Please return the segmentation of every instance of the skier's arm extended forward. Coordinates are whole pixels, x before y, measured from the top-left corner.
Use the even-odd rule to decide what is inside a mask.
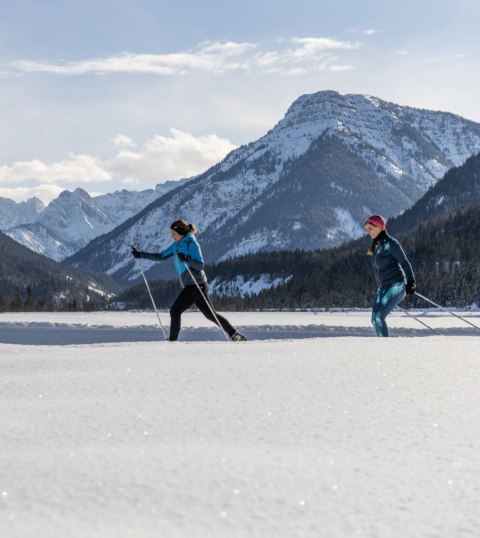
[[[154,261],[162,261],[167,259],[173,256],[172,244],[171,246],[159,253],[152,253],[139,251],[133,246],[131,246],[132,252],[133,257],[138,258],[148,259]]]

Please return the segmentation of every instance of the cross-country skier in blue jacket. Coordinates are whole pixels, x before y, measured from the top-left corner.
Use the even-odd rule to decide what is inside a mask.
[[[371,263],[378,287],[375,296],[371,320],[378,336],[388,337],[388,328],[385,320],[389,313],[404,299],[406,294],[411,295],[415,293],[415,278],[411,265],[398,241],[389,235],[386,230],[386,219],[379,215],[372,215],[365,222],[365,230],[372,240],[368,254],[372,256]]]
[[[194,224],[189,224],[182,219],[172,223],[170,227],[171,236],[174,241],[168,248],[159,253],[140,252],[132,246],[132,255],[136,258],[143,258],[156,261],[162,261],[172,257],[182,290],[169,311],[171,319],[169,341],[177,341],[181,326],[181,314],[195,304],[208,320],[217,323],[216,318],[223,329],[229,336],[232,341],[242,341],[247,339],[237,331],[226,318],[215,312],[208,295],[208,283],[204,270],[204,262],[200,246],[195,237],[197,229]]]

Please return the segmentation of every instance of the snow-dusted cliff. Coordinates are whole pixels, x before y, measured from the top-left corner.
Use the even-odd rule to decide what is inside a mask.
[[[10,214],[3,210],[4,216],[0,223],[0,228],[8,235],[30,249],[58,261],[72,255],[95,238],[110,231],[140,211],[160,196],[183,182],[169,182],[159,185],[154,189],[137,192],[124,190],[95,197],[91,197],[85,190],[78,188],[74,192],[64,191],[46,207],[37,198],[19,204],[7,199],[0,199],[0,212],[4,207],[11,208]],[[36,212],[31,208],[39,208]]]

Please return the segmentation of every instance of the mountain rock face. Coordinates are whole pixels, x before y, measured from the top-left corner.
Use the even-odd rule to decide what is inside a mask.
[[[220,163],[178,188],[161,197],[140,213],[108,234],[96,240],[69,259],[68,263],[106,272],[124,284],[134,282],[139,275],[127,245],[134,244],[142,250],[158,251],[170,244],[169,225],[175,218],[183,218],[199,226],[199,237],[207,261],[228,259],[240,255],[262,251],[302,249],[308,250],[332,246],[363,234],[363,221],[368,214],[377,212],[389,217],[397,215],[413,204],[453,166],[460,165],[470,156],[480,150],[480,125],[452,114],[404,107],[364,95],[343,95],[327,91],[300,97],[292,105],[283,119],[261,139],[233,151]],[[146,263],[151,277],[169,276],[162,268],[163,264]]]
[[[18,214],[13,226],[3,224],[3,229],[7,235],[34,251],[45,255],[57,261],[64,259],[76,252],[98,236],[108,232],[141,210],[164,193],[182,183],[172,181],[157,186],[155,190],[151,189],[139,192],[123,190],[95,197],[91,197],[85,190],[78,188],[73,192],[64,191],[55,199],[29,220]]]
[[[5,230],[11,227],[23,224],[29,224],[35,222],[38,218],[40,214],[45,208],[45,206],[42,201],[35,197],[19,203],[7,198],[0,198],[0,230]]]

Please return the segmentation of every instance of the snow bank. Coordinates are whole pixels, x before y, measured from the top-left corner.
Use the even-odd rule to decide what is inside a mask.
[[[244,343],[210,342],[166,342],[55,346],[0,344],[0,404],[2,411],[0,454],[0,533],[7,538],[175,538],[410,537],[474,537],[480,526],[478,495],[480,490],[479,361],[479,337],[469,336],[379,339],[352,337],[249,341]],[[337,316],[340,327],[352,326],[351,316]]]

